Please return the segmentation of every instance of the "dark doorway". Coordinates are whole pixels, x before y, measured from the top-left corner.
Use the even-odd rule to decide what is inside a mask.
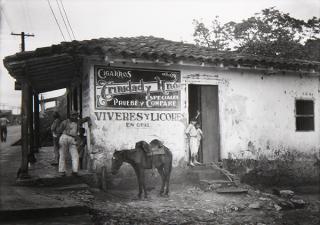
[[[218,86],[214,85],[199,85],[189,84],[189,120],[197,115],[197,111],[201,112],[197,120],[200,124],[202,130],[204,134],[204,138],[201,142],[199,153],[199,161],[204,163],[217,162],[220,158],[220,142],[219,119],[218,96]]]

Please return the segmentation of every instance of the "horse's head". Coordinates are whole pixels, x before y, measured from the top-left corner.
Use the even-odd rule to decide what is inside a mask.
[[[163,143],[159,140],[157,139],[155,139],[151,141],[150,144],[151,149],[153,150],[163,147]]]
[[[123,163],[123,158],[121,152],[122,151],[115,151],[113,154],[112,161],[111,172],[113,175],[117,174],[118,170],[119,170]]]
[[[144,141],[140,141],[136,143],[135,148],[136,150],[141,149],[145,152],[150,152],[151,148],[150,150],[150,145],[146,142]]]

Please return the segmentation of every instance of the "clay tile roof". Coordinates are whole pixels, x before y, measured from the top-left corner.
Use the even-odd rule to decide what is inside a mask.
[[[320,62],[311,61],[274,58],[251,55],[241,54],[229,51],[225,52],[218,52],[212,48],[202,47],[192,44],[167,40],[167,39],[150,36],[140,36],[136,37],[101,38],[97,39],[79,41],[63,42],[57,45],[53,45],[49,47],[39,48],[33,51],[26,52],[8,56],[4,59],[5,65],[8,63],[21,61],[39,57],[47,57],[52,55],[67,54],[72,56],[77,55],[85,55],[96,54],[100,55],[113,54],[118,54],[128,58],[128,56],[135,57],[133,56],[150,59],[161,59],[166,60],[169,58],[175,62],[186,59],[199,63],[205,62],[222,63],[229,65],[240,64],[256,66],[254,65],[277,66],[283,69],[296,69],[297,65],[300,69],[320,71]]]

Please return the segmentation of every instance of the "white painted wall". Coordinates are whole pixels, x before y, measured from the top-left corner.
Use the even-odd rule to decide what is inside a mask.
[[[230,70],[222,68],[214,68],[183,66],[166,66],[125,64],[129,67],[181,70],[182,79],[181,110],[173,113],[181,113],[183,117],[180,121],[146,121],[150,126],[146,128],[132,128],[126,126],[126,121],[104,120],[97,120],[96,112],[107,112],[106,110],[95,110],[94,105],[94,70],[93,65],[101,62],[88,61],[84,64],[84,73],[89,75],[89,91],[83,90],[83,93],[88,93],[88,97],[83,98],[83,107],[84,116],[89,115],[94,123],[91,129],[91,156],[99,167],[110,159],[114,150],[133,148],[136,142],[142,140],[150,141],[156,138],[161,140],[172,150],[174,157],[174,165],[178,166],[179,162],[187,159],[187,146],[184,131],[188,122],[187,84],[206,84],[219,85],[219,107],[221,143],[221,157],[225,159],[229,156],[236,157],[247,157],[254,158],[262,154],[273,158],[276,149],[296,151],[312,154],[319,149],[320,134],[319,129],[319,114],[320,110],[319,93],[319,79],[315,77],[289,74],[285,75],[278,74],[270,75],[263,75],[263,72],[255,70],[250,71],[238,70]],[[315,131],[309,132],[295,132],[295,98],[310,99],[315,100]],[[125,66],[122,64],[113,64],[113,66]],[[126,112],[121,110],[112,111],[108,112]],[[205,134],[207,139],[211,134]],[[129,112],[146,112],[144,111],[133,111]],[[158,113],[167,113],[163,110]],[[149,111],[156,113],[158,111]]]
[[[183,74],[194,73],[202,74],[203,79],[186,79],[187,82],[208,84],[209,83],[219,85],[219,103],[221,142],[221,154],[222,158],[227,158],[229,152],[234,157],[256,157],[260,154],[266,155],[270,157],[274,157],[274,151],[279,150],[300,151],[305,153],[312,154],[319,150],[319,142],[320,138],[319,127],[319,79],[316,77],[293,75],[283,75],[279,74],[269,75],[265,75],[261,72],[222,71],[197,70],[185,70]],[[313,99],[315,104],[315,131],[301,132],[296,132],[295,121],[295,99]],[[216,80],[206,81],[206,75],[217,76]]]

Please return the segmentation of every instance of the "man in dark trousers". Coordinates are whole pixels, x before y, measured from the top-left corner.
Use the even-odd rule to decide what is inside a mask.
[[[7,134],[7,125],[9,122],[9,120],[5,117],[4,116],[0,118],[0,128],[1,142],[6,142]]]
[[[79,160],[80,169],[82,169],[83,165],[83,159],[85,155],[85,149],[87,145],[87,136],[85,134],[85,130],[86,132],[85,128],[79,128],[79,136],[77,146],[78,146]]]
[[[59,133],[59,128],[61,121],[60,114],[58,112],[54,112],[53,116],[54,120],[51,126],[51,130],[53,138],[54,154],[54,161],[50,164],[54,165],[58,165],[59,161],[59,139],[61,135],[60,131]]]

